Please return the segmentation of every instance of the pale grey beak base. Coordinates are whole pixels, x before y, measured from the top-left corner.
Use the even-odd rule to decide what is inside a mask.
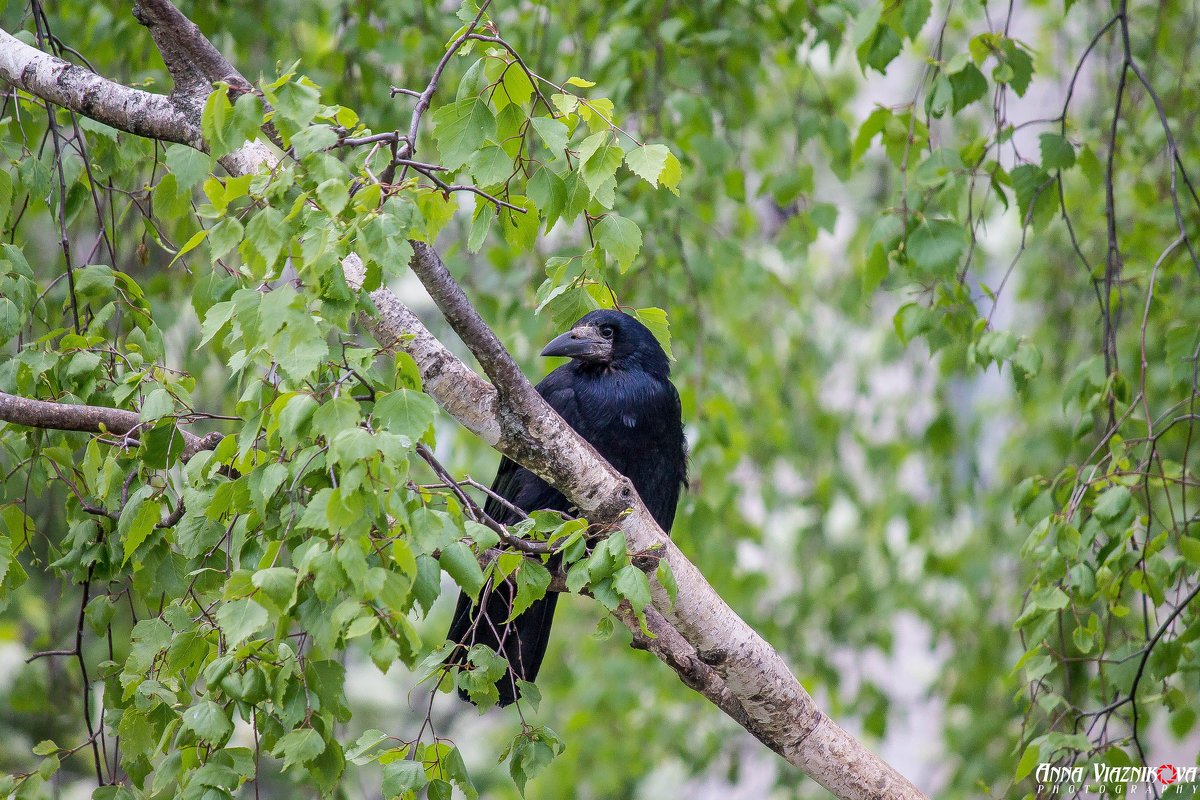
[[[607,361],[611,357],[612,345],[611,340],[604,338],[595,326],[582,326],[573,329],[553,339],[541,352],[541,356],[557,356],[575,358],[587,361]]]

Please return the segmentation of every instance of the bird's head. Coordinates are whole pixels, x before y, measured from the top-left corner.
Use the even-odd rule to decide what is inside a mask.
[[[541,355],[570,357],[588,366],[622,369],[637,369],[666,376],[670,373],[669,360],[652,332],[633,317],[617,310],[601,309],[589,313],[576,322],[571,329],[552,340],[543,350]]]

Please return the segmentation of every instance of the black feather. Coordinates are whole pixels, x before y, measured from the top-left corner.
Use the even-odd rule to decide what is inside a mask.
[[[603,361],[575,359],[551,372],[536,388],[552,408],[622,474],[629,478],[656,522],[668,533],[672,525],[679,496],[686,479],[686,448],[678,393],[670,381],[670,362],[651,332],[637,320],[618,311],[600,310],[583,317],[575,326],[610,326],[613,330],[611,355]],[[501,707],[513,703],[519,696],[515,680],[534,681],[546,651],[557,595],[550,592],[507,625],[514,589],[510,583],[485,588],[477,605],[461,593],[447,639],[466,647],[484,643],[509,660],[509,674],[497,683]],[[564,496],[539,477],[505,457],[501,461],[491,489],[510,503],[526,512],[543,509],[570,512],[571,506]],[[493,498],[489,498],[484,511],[503,524],[517,523],[517,515]],[[464,665],[461,653],[455,663]]]

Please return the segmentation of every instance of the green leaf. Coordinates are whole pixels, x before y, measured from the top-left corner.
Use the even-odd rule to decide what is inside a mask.
[[[354,745],[344,753],[345,759],[359,765],[368,763],[375,758],[366,756],[366,753],[379,744],[389,738],[385,732],[374,729],[369,729],[359,736]]]
[[[36,755],[43,756],[47,756],[56,752],[60,749],[56,743],[52,740],[43,740],[32,748],[32,752]]]
[[[48,758],[43,759],[39,765],[36,774],[44,780],[49,781],[57,772],[62,763],[56,755]]]
[[[655,574],[658,582],[666,591],[671,604],[674,606],[678,595],[678,585],[669,564],[665,558],[661,558],[658,563]]]
[[[1053,133],[1042,133],[1039,137],[1039,145],[1042,158],[1042,166],[1044,170],[1067,169],[1073,166],[1076,160],[1074,148],[1063,136]]]
[[[485,580],[483,572],[474,553],[469,546],[462,542],[455,542],[442,549],[439,562],[444,570],[450,575],[465,593],[473,598],[477,596],[484,584]]]
[[[330,464],[348,468],[356,463],[363,462],[374,455],[378,450],[376,439],[370,432],[362,428],[354,427],[340,432],[331,439],[328,459]]]
[[[254,214],[245,230],[245,235],[240,250],[243,256],[254,262],[254,266],[260,273],[264,273],[272,268],[278,259],[289,236],[289,230],[283,214],[274,208],[268,206]]]
[[[1180,552],[1188,563],[1194,566],[1200,566],[1200,539],[1193,538],[1188,536],[1182,536],[1179,541]],[[0,570],[0,576],[2,576],[2,570]]]
[[[269,616],[265,608],[250,598],[242,598],[223,603],[216,612],[216,619],[223,632],[229,647],[235,648],[244,640],[267,624]]]
[[[623,597],[628,600],[635,613],[641,614],[647,606],[651,604],[651,597],[648,579],[645,573],[635,566],[628,564],[617,571],[614,577],[614,585],[618,593]]]
[[[434,422],[436,406],[432,398],[422,392],[401,388],[383,395],[377,395],[372,417],[386,430],[394,434],[407,437],[415,442],[427,432]]]
[[[285,444],[294,445],[298,443],[312,420],[318,407],[317,401],[310,395],[301,393],[297,393],[287,397],[286,401],[281,409],[276,412],[277,416],[279,434]]]
[[[988,89],[988,84],[984,75],[974,64],[967,62],[960,71],[950,74],[948,79],[952,89],[953,101],[953,110],[956,114],[969,104],[983,97]]]
[[[522,105],[529,102],[534,93],[534,86],[527,73],[516,61],[510,62],[505,70],[501,84],[506,95],[513,104]]]
[[[1031,594],[1030,603],[1033,607],[1045,610],[1059,610],[1067,607],[1070,601],[1067,595],[1057,586],[1049,586],[1035,591]]]
[[[897,33],[887,24],[881,23],[876,26],[863,44],[858,47],[856,51],[860,65],[865,71],[867,67],[872,67],[883,75],[889,63],[899,55],[902,45],[902,41]]]
[[[545,219],[545,229],[547,233],[553,228],[564,211],[567,201],[567,192],[564,180],[548,168],[544,166],[539,168],[527,184],[527,191],[529,196],[536,204]]]
[[[1004,82],[1010,84],[1018,96],[1023,96],[1031,81],[1033,70],[1033,61],[1029,53],[1014,40],[1010,39],[1004,39],[1001,45],[1001,64],[995,69],[993,77],[999,82]]]
[[[1011,171],[1010,175],[1013,187],[1017,195],[1022,224],[1031,224],[1035,227],[1040,227],[1057,210],[1059,198],[1053,184],[1054,178],[1040,166],[1031,164],[1022,164]]]
[[[511,614],[506,622],[510,622],[527,609],[535,602],[545,597],[551,578],[549,571],[540,563],[527,558],[516,572],[517,592],[513,602]]]
[[[1097,500],[1094,509],[1095,516],[1105,522],[1111,522],[1122,516],[1130,506],[1132,498],[1130,491],[1125,486],[1114,486],[1103,492]]]
[[[209,229],[201,229],[191,236],[176,253],[169,266],[173,266],[177,260],[200,245],[205,239],[209,233]]]
[[[549,117],[531,117],[529,123],[545,145],[556,157],[561,155],[566,148],[569,135],[568,127],[559,120]]]
[[[272,751],[274,756],[284,759],[284,769],[294,765],[308,763],[324,752],[326,748],[326,743],[320,734],[311,728],[305,728],[292,731],[281,738]]]
[[[680,196],[679,185],[682,178],[682,167],[678,159],[673,153],[669,153],[667,157],[662,171],[659,176],[660,183],[673,193],[676,197]]]
[[[481,97],[473,97],[441,107],[433,114],[434,135],[441,157],[441,164],[452,171],[463,166],[482,143],[496,134],[495,116]]]
[[[957,267],[966,247],[966,234],[961,224],[952,220],[926,218],[909,236],[906,246],[909,262],[921,272],[946,276],[950,276]]]
[[[509,773],[523,797],[528,781],[540,774],[551,761],[557,753],[561,753],[563,748],[562,740],[549,727],[541,726],[522,731],[509,746]]]
[[[457,671],[456,682],[458,687],[467,693],[472,702],[482,709],[495,705],[499,699],[499,693],[495,683],[506,674],[507,661],[486,645],[478,644],[472,646],[468,652],[467,657],[470,667]]]
[[[210,257],[214,259],[220,259],[241,242],[244,234],[244,227],[236,218],[227,217],[209,230],[207,239]]]
[[[172,144],[166,148],[164,156],[167,168],[175,177],[178,187],[182,190],[188,190],[213,174],[214,158],[208,154],[182,144]]]
[[[123,544],[123,563],[128,563],[133,554],[150,535],[161,518],[161,508],[159,502],[151,498],[154,490],[151,486],[144,486],[136,491],[123,509],[118,520],[118,534]]]
[[[670,151],[665,145],[659,144],[639,146],[625,155],[626,166],[637,175],[656,187],[671,155]]]
[[[109,267],[105,265],[90,265],[76,270],[74,275],[76,290],[78,294],[99,298],[107,297],[114,289],[116,281],[116,273]]]
[[[506,242],[518,251],[528,251],[536,240],[540,222],[536,207],[530,199],[523,196],[510,195],[507,201],[525,211],[516,211],[502,206],[499,211],[499,226]]]
[[[201,328],[202,337],[199,344],[201,347],[214,338],[232,317],[235,310],[234,304],[229,301],[222,301],[211,306],[206,313]]]
[[[302,76],[285,81],[275,88],[273,98],[269,98],[274,106],[276,119],[284,122],[288,133],[293,133],[310,124],[320,109],[320,93],[316,85],[306,78]]]
[[[300,130],[291,136],[291,145],[299,159],[311,154],[322,152],[334,146],[337,142],[337,134],[330,125],[311,125]]]
[[[641,229],[633,221],[614,213],[609,213],[598,223],[593,232],[598,246],[616,260],[622,273],[626,272],[641,249],[642,243]]]
[[[1090,629],[1083,627],[1076,627],[1072,634],[1072,638],[1074,643],[1081,653],[1088,653],[1093,649],[1094,643],[1094,633]]]
[[[560,115],[566,117],[576,113],[579,108],[579,99],[576,95],[568,93],[556,93],[551,95],[551,101]]]
[[[384,797],[388,800],[399,797],[404,793],[418,791],[429,782],[421,762],[403,759],[384,764],[381,788]]]
[[[318,185],[316,189],[317,200],[330,216],[336,217],[344,210],[349,201],[349,192],[345,182],[336,178],[331,178]]]
[[[478,253],[486,240],[487,235],[497,215],[491,207],[485,204],[481,204],[476,207],[473,217],[471,229],[468,239],[468,253]]]
[[[1032,378],[1040,372],[1044,360],[1040,349],[1022,340],[1012,359],[1012,365],[1020,371],[1025,379]]]
[[[288,567],[272,567],[256,571],[251,578],[253,585],[261,591],[267,601],[282,613],[287,611],[295,600],[296,580],[297,574],[295,569]]]
[[[613,181],[617,169],[624,159],[624,153],[613,140],[613,134],[607,129],[590,136],[581,143],[579,149],[579,157],[582,162],[581,176],[593,196],[605,207],[611,207],[611,199],[601,196],[609,194],[602,191],[602,187]]]
[[[228,97],[226,88],[219,85],[207,97],[201,116],[201,132],[212,153],[218,157],[230,151],[231,147],[226,145],[221,136],[233,111],[233,107]]]
[[[330,440],[342,431],[357,427],[360,420],[360,409],[358,404],[352,397],[341,395],[320,405],[313,414],[312,424],[314,431]]]
[[[102,595],[92,599],[85,608],[85,618],[92,630],[99,636],[104,635],[116,612],[116,605],[112,598],[106,595]],[[3,555],[4,550],[0,549],[0,581],[2,581],[4,572]],[[8,540],[0,539],[0,548]]]
[[[674,360],[671,344],[670,324],[666,312],[662,309],[654,307],[633,309],[633,316],[649,329],[665,352],[670,360]]]
[[[142,437],[141,450],[144,465],[152,469],[163,469],[183,454],[185,447],[183,436],[177,426],[168,422],[157,426],[151,429]]]
[[[489,144],[474,153],[470,159],[470,172],[477,186],[488,187],[501,184],[514,172],[513,159],[499,145]]]
[[[0,344],[16,336],[24,323],[23,316],[16,305],[7,298],[0,298]]]
[[[1014,775],[1014,782],[1019,782],[1023,780],[1030,774],[1040,761],[1040,749],[1038,745],[1034,744],[1030,744],[1025,749],[1017,765]]]
[[[163,387],[159,386],[151,390],[144,399],[139,410],[139,422],[152,422],[175,412],[175,402],[171,395]]]
[[[903,0],[901,12],[901,24],[909,39],[916,39],[928,19],[932,9],[932,0]]]
[[[13,197],[13,181],[11,175],[6,171],[0,169],[0,229],[6,228],[11,210]]]
[[[201,739],[219,746],[224,744],[233,731],[233,724],[225,710],[215,703],[209,700],[204,700],[188,708],[184,713],[182,719],[184,728],[192,731]]]

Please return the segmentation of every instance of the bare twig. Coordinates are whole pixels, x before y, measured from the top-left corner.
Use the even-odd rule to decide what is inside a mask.
[[[471,517],[476,521],[486,526],[499,536],[504,543],[523,553],[532,554],[547,554],[553,551],[548,542],[540,542],[523,539],[512,534],[505,525],[498,522],[484,511],[467,493],[463,491],[458,483],[424,443],[418,443],[417,452],[466,508]]]

